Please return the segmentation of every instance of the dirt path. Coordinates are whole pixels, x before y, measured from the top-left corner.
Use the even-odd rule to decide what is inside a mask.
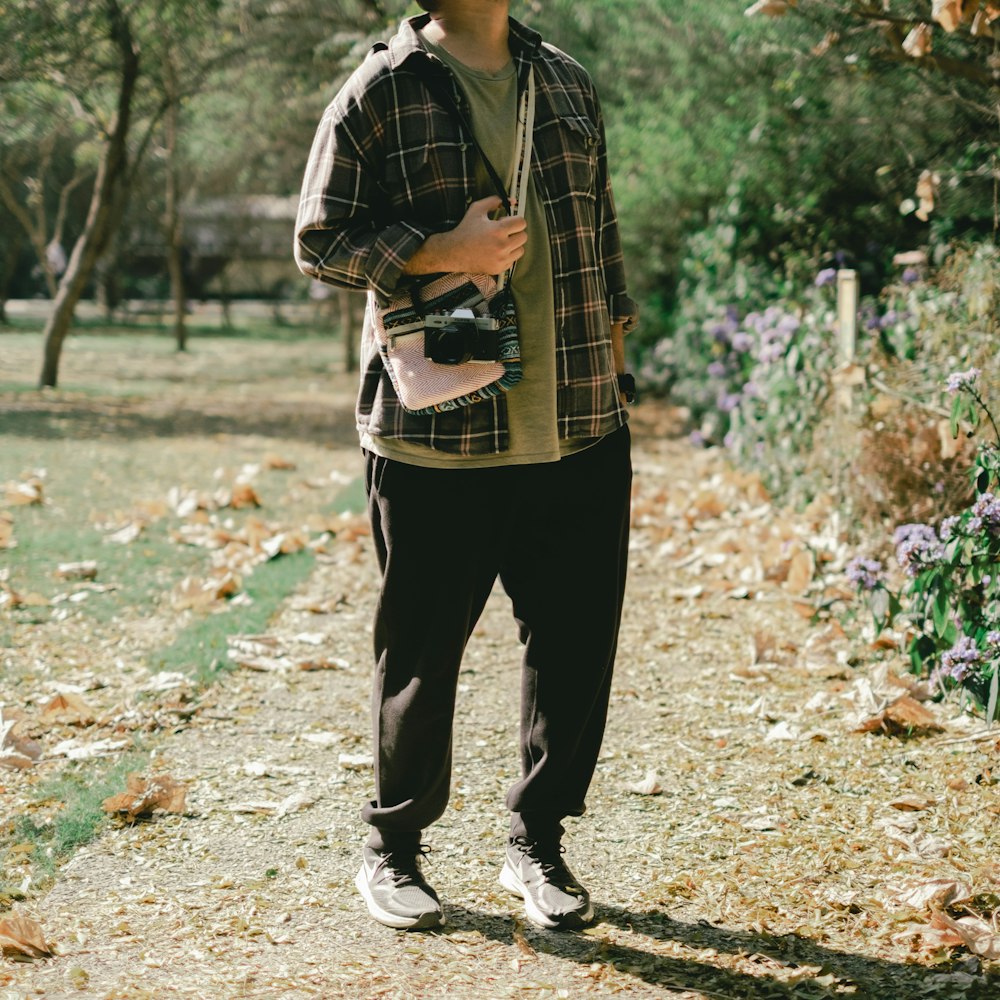
[[[927,920],[893,901],[900,886],[937,877],[962,877],[980,894],[998,891],[991,816],[976,782],[998,755],[981,741],[944,745],[940,736],[902,741],[852,733],[850,650],[835,628],[809,625],[780,577],[801,571],[800,550],[840,544],[818,513],[787,522],[769,508],[753,482],[728,472],[717,458],[656,437],[649,426],[636,436],[637,499],[629,598],[607,740],[585,818],[570,823],[567,857],[594,894],[600,922],[583,934],[559,935],[523,925],[517,904],[496,883],[506,823],[502,797],[514,777],[519,653],[505,595],[496,593],[470,646],[460,688],[452,807],[428,837],[433,850],[427,872],[445,901],[449,925],[441,932],[405,935],[371,923],[352,885],[363,831],[357,810],[370,791],[368,700],[370,629],[376,578],[366,539],[347,543],[315,572],[270,628],[280,648],[318,649],[345,662],[342,669],[277,673],[242,670],[227,679],[185,731],[157,743],[153,767],[189,784],[188,814],[113,829],[73,857],[48,895],[28,906],[58,950],[54,959],[0,967],[0,996],[7,998],[296,998],[709,997],[998,997],[973,956],[943,967],[907,928]],[[905,814],[889,804],[906,796],[926,804]],[[663,790],[649,795],[628,788],[648,777]],[[935,855],[920,849],[928,837],[947,845]]]

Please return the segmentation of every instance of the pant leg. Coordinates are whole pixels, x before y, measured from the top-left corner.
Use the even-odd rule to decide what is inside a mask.
[[[376,797],[362,808],[362,818],[373,827],[368,844],[378,849],[419,844],[420,831],[442,815],[449,797],[452,756],[452,727],[458,674],[464,649],[491,590],[498,571],[498,552],[490,509],[494,491],[483,485],[483,473],[495,470],[428,469],[369,455],[365,471],[375,547],[383,577],[374,622],[375,665],[372,703]]]
[[[522,671],[522,777],[506,796],[514,835],[530,832],[539,838],[560,835],[562,817],[582,814],[604,734],[625,584],[631,489],[630,436],[626,426],[592,447],[550,466],[538,466],[529,496],[522,498],[513,532],[517,542],[504,556],[500,576],[512,602],[525,647]]]

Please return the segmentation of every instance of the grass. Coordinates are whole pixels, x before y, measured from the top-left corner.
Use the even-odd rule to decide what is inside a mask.
[[[20,608],[0,607],[0,703],[25,712],[31,735],[47,746],[55,739],[38,713],[54,682],[77,683],[82,675],[98,678],[104,704],[136,702],[134,667],[186,672],[200,686],[226,682],[229,635],[263,632],[284,601],[309,575],[315,559],[309,550],[258,565],[242,582],[248,603],[230,603],[215,613],[177,616],[168,595],[183,576],[206,576],[213,556],[206,548],[181,544],[172,534],[185,522],[172,511],[145,524],[141,536],[126,545],[109,542],[107,525],[130,522],[140,502],[164,503],[172,487],[208,493],[232,484],[245,465],[261,466],[252,483],[263,504],[260,509],[222,509],[208,515],[235,532],[252,516],[282,528],[299,528],[312,516],[362,508],[358,480],[342,488],[330,477],[331,453],[324,415],[338,413],[347,432],[357,376],[339,372],[340,348],[257,314],[237,332],[192,323],[191,351],[177,355],[166,330],[135,323],[111,327],[95,320],[81,322],[65,346],[60,389],[37,391],[35,382],[41,358],[40,320],[22,319],[0,333],[4,375],[0,387],[0,508],[12,514],[16,547],[0,551],[6,584],[17,592],[46,598],[89,591],[83,600]],[[25,875],[41,888],[74,851],[97,836],[108,821],[100,802],[124,788],[126,774],[147,766],[147,752],[138,748],[112,760],[54,761],[23,771],[0,771],[4,813],[0,818],[0,912],[20,896]],[[45,469],[43,505],[5,505],[3,484],[34,474]],[[58,563],[95,560],[100,591],[56,576]],[[263,459],[273,453],[292,462],[294,470],[268,469]],[[107,731],[80,731],[84,739],[107,735]]]
[[[246,605],[231,605],[222,613],[203,616],[181,631],[171,645],[150,657],[150,665],[156,669],[190,673],[200,684],[209,684],[217,679],[221,671],[233,668],[227,653],[227,638],[232,635],[262,632],[281,604],[310,573],[315,561],[311,552],[300,552],[277,558],[256,568],[243,589],[253,602]]]
[[[142,748],[137,748],[110,762],[98,760],[68,765],[55,776],[36,785],[32,792],[39,810],[49,810],[51,814],[38,821],[31,815],[18,815],[8,824],[0,842],[3,853],[3,879],[0,883],[0,910],[25,896],[10,877],[17,867],[19,877],[30,875],[32,883],[46,883],[54,876],[58,864],[97,836],[110,819],[100,806],[105,799],[124,790],[127,774],[144,770],[150,757]]]

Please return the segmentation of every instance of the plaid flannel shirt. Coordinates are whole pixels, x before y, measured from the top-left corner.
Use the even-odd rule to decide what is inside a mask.
[[[387,46],[377,46],[327,107],[318,128],[306,168],[296,226],[295,260],[306,275],[331,284],[370,292],[361,350],[362,376],[357,409],[358,429],[375,436],[400,438],[462,455],[496,454],[507,448],[505,396],[429,417],[409,414],[398,403],[371,332],[371,310],[383,307],[401,284],[410,280],[402,270],[426,237],[458,225],[475,195],[478,154],[455,113],[423,81],[431,74],[442,76],[465,112],[468,104],[450,70],[423,46],[419,33],[427,14],[405,21]],[[512,18],[509,41],[522,89],[530,66],[535,69],[536,101],[532,176],[545,208],[552,261],[557,341],[557,416],[561,438],[596,438],[616,429],[627,420],[619,399],[610,339],[610,323],[624,323],[626,331],[636,322],[636,305],[627,295],[620,240],[608,172],[603,122],[596,92],[585,69]]]

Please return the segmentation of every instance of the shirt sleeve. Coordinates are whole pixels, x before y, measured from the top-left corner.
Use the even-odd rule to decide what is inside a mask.
[[[612,324],[623,323],[626,334],[638,325],[638,305],[627,293],[623,254],[609,171],[604,121],[596,91],[593,97],[597,111],[597,124],[599,135],[596,189],[597,195],[596,218],[596,235],[598,256],[604,276],[609,316]]]
[[[333,285],[355,289],[372,289],[384,304],[396,289],[408,261],[433,230],[403,220],[380,226],[377,207],[384,204],[388,195],[380,189],[372,166],[380,155],[384,118],[367,104],[364,94],[352,96],[349,89],[356,85],[352,79],[326,110],[319,124],[307,162],[295,226],[295,260],[303,274]]]

